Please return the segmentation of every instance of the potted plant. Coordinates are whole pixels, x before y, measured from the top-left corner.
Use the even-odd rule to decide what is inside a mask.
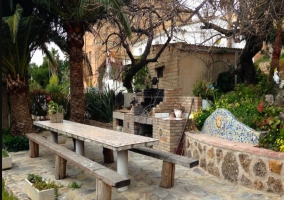
[[[58,105],[58,104],[51,100],[50,100],[48,104],[48,110],[50,121],[50,122],[55,123],[61,123],[63,122],[63,118],[65,111],[62,105]]]
[[[40,176],[33,174],[28,174],[28,176],[26,180],[25,178],[26,186],[26,192],[29,197],[33,200],[53,200],[59,195],[58,190],[59,187],[61,187],[61,185],[57,185],[54,181],[45,180]]]
[[[204,81],[200,80],[197,80],[192,91],[193,95],[200,97],[203,99],[206,98],[207,89],[207,85]]]
[[[210,107],[210,104],[208,100],[208,96],[209,96],[211,92],[211,87],[210,89],[211,84],[213,86],[211,83],[210,85],[205,82],[201,80],[198,80],[194,85],[193,92],[192,90],[193,94],[194,95],[202,98],[202,109],[204,110],[209,107]]]
[[[12,166],[12,159],[7,150],[3,149],[2,150],[2,170],[5,169],[10,169]]]

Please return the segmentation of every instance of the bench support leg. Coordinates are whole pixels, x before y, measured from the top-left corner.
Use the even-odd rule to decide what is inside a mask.
[[[51,141],[55,143],[58,143],[58,133],[53,131],[50,131]]]
[[[96,199],[101,200],[111,200],[111,193],[112,189],[111,186],[108,185],[101,180],[100,179],[96,179]]]
[[[127,177],[128,177],[128,150],[123,150],[121,151],[117,151],[117,173],[118,173]],[[124,186],[126,187],[122,187],[117,190],[119,191],[126,191],[128,188],[128,186]]]
[[[80,155],[84,156],[84,141],[77,139],[76,138],[75,145],[76,143],[75,148],[75,152]]]
[[[160,187],[163,188],[170,188],[174,186],[175,167],[175,164],[164,161],[163,162],[161,177]]]
[[[65,178],[66,176],[66,165],[67,161],[66,160],[62,158],[57,155],[55,155],[55,179],[59,180]]]
[[[113,150],[105,148],[104,146],[103,148],[104,162],[105,163],[114,163],[114,161]]]
[[[34,158],[39,156],[39,145],[36,143],[30,140],[29,141],[29,156],[30,158]]]

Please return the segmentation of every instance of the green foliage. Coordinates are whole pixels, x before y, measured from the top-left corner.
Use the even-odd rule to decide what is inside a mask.
[[[283,112],[283,108],[272,105],[264,104],[264,99],[266,89],[262,87],[261,82],[259,84],[254,86],[252,85],[246,86],[243,84],[237,84],[234,91],[227,93],[223,95],[209,108],[194,113],[195,125],[200,131],[205,121],[216,109],[220,108],[224,108],[228,110],[240,121],[250,127],[256,130],[261,131],[267,131],[267,134],[259,140],[259,146],[262,147],[272,149],[279,152],[281,146],[283,146],[282,141],[284,138],[284,124],[283,120],[281,121],[279,116],[281,111]],[[260,109],[261,105],[261,101],[263,104],[263,109]]]
[[[41,176],[33,174],[28,174],[27,180],[32,183],[34,187],[41,191],[41,190],[45,190],[54,188],[55,192],[55,196],[58,197],[59,195],[58,189],[63,186],[61,184],[59,185],[57,184],[53,181],[48,180],[44,180]]]
[[[29,83],[29,90],[31,91],[38,90],[42,89],[42,86],[38,83],[35,81],[33,81]]]
[[[60,93],[62,89],[61,85],[59,85],[59,80],[57,76],[56,75],[52,75],[49,81],[49,83],[46,88],[47,91],[51,93]]]
[[[2,200],[18,200],[18,198],[17,198],[12,194],[9,193],[5,188],[5,182],[3,178],[2,179]]]
[[[93,88],[91,88],[86,91],[85,96],[85,109],[88,114],[87,115],[88,118],[102,122],[108,122],[112,121],[112,113],[115,107],[115,94],[113,90],[108,89],[101,91],[99,91]]]
[[[30,149],[29,148],[29,141],[26,137],[22,136],[14,136],[10,134],[10,130],[6,130],[2,129],[2,148],[3,148],[10,152],[16,152],[26,150]]]
[[[50,102],[49,100],[48,106],[48,110],[49,114],[64,113],[65,113],[64,107],[62,105],[58,105],[58,104],[51,100]]]
[[[194,95],[200,97],[204,97],[206,96],[207,88],[208,88],[206,83],[204,81],[200,80],[198,80],[194,85],[193,92],[192,90],[193,94]]]
[[[225,71],[227,72],[223,72],[218,75],[217,82],[217,88],[218,88],[220,92],[225,93],[233,90],[234,88],[234,84],[235,80],[234,75],[229,71]]]
[[[46,88],[49,82],[49,70],[47,66],[45,67],[44,65],[38,66],[34,63],[33,63],[31,64],[30,64],[28,69],[29,73],[30,79],[32,78],[32,83],[34,82],[39,84],[41,87],[42,88]]]
[[[151,77],[148,72],[148,68],[149,67],[145,66],[143,67],[137,72],[133,78],[134,80],[133,84],[134,88],[134,92],[139,92],[145,89],[148,89],[150,87],[151,81]]]
[[[72,190],[76,189],[81,188],[81,185],[77,185],[79,184],[75,181],[72,182],[72,183],[68,185],[68,187],[74,189]]]
[[[2,150],[2,158],[9,157],[8,152],[7,150],[3,149]]]

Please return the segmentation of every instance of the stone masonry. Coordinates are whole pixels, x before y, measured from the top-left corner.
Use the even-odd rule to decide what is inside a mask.
[[[263,149],[256,147],[251,144],[240,143],[214,137],[207,134],[186,132],[186,137],[185,148],[186,156],[199,159],[200,167],[207,171],[211,174],[219,178],[235,184],[244,186],[250,188],[284,195],[284,153],[271,151],[267,149]]]

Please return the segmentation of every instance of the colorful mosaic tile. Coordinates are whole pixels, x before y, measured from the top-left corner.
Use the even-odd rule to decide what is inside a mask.
[[[220,108],[216,110],[206,119],[206,120],[202,129],[202,131],[211,135],[217,137],[230,140],[230,141],[234,141],[244,143],[254,144],[257,145],[261,132],[256,131],[244,124],[237,120],[231,112],[225,109]]]

